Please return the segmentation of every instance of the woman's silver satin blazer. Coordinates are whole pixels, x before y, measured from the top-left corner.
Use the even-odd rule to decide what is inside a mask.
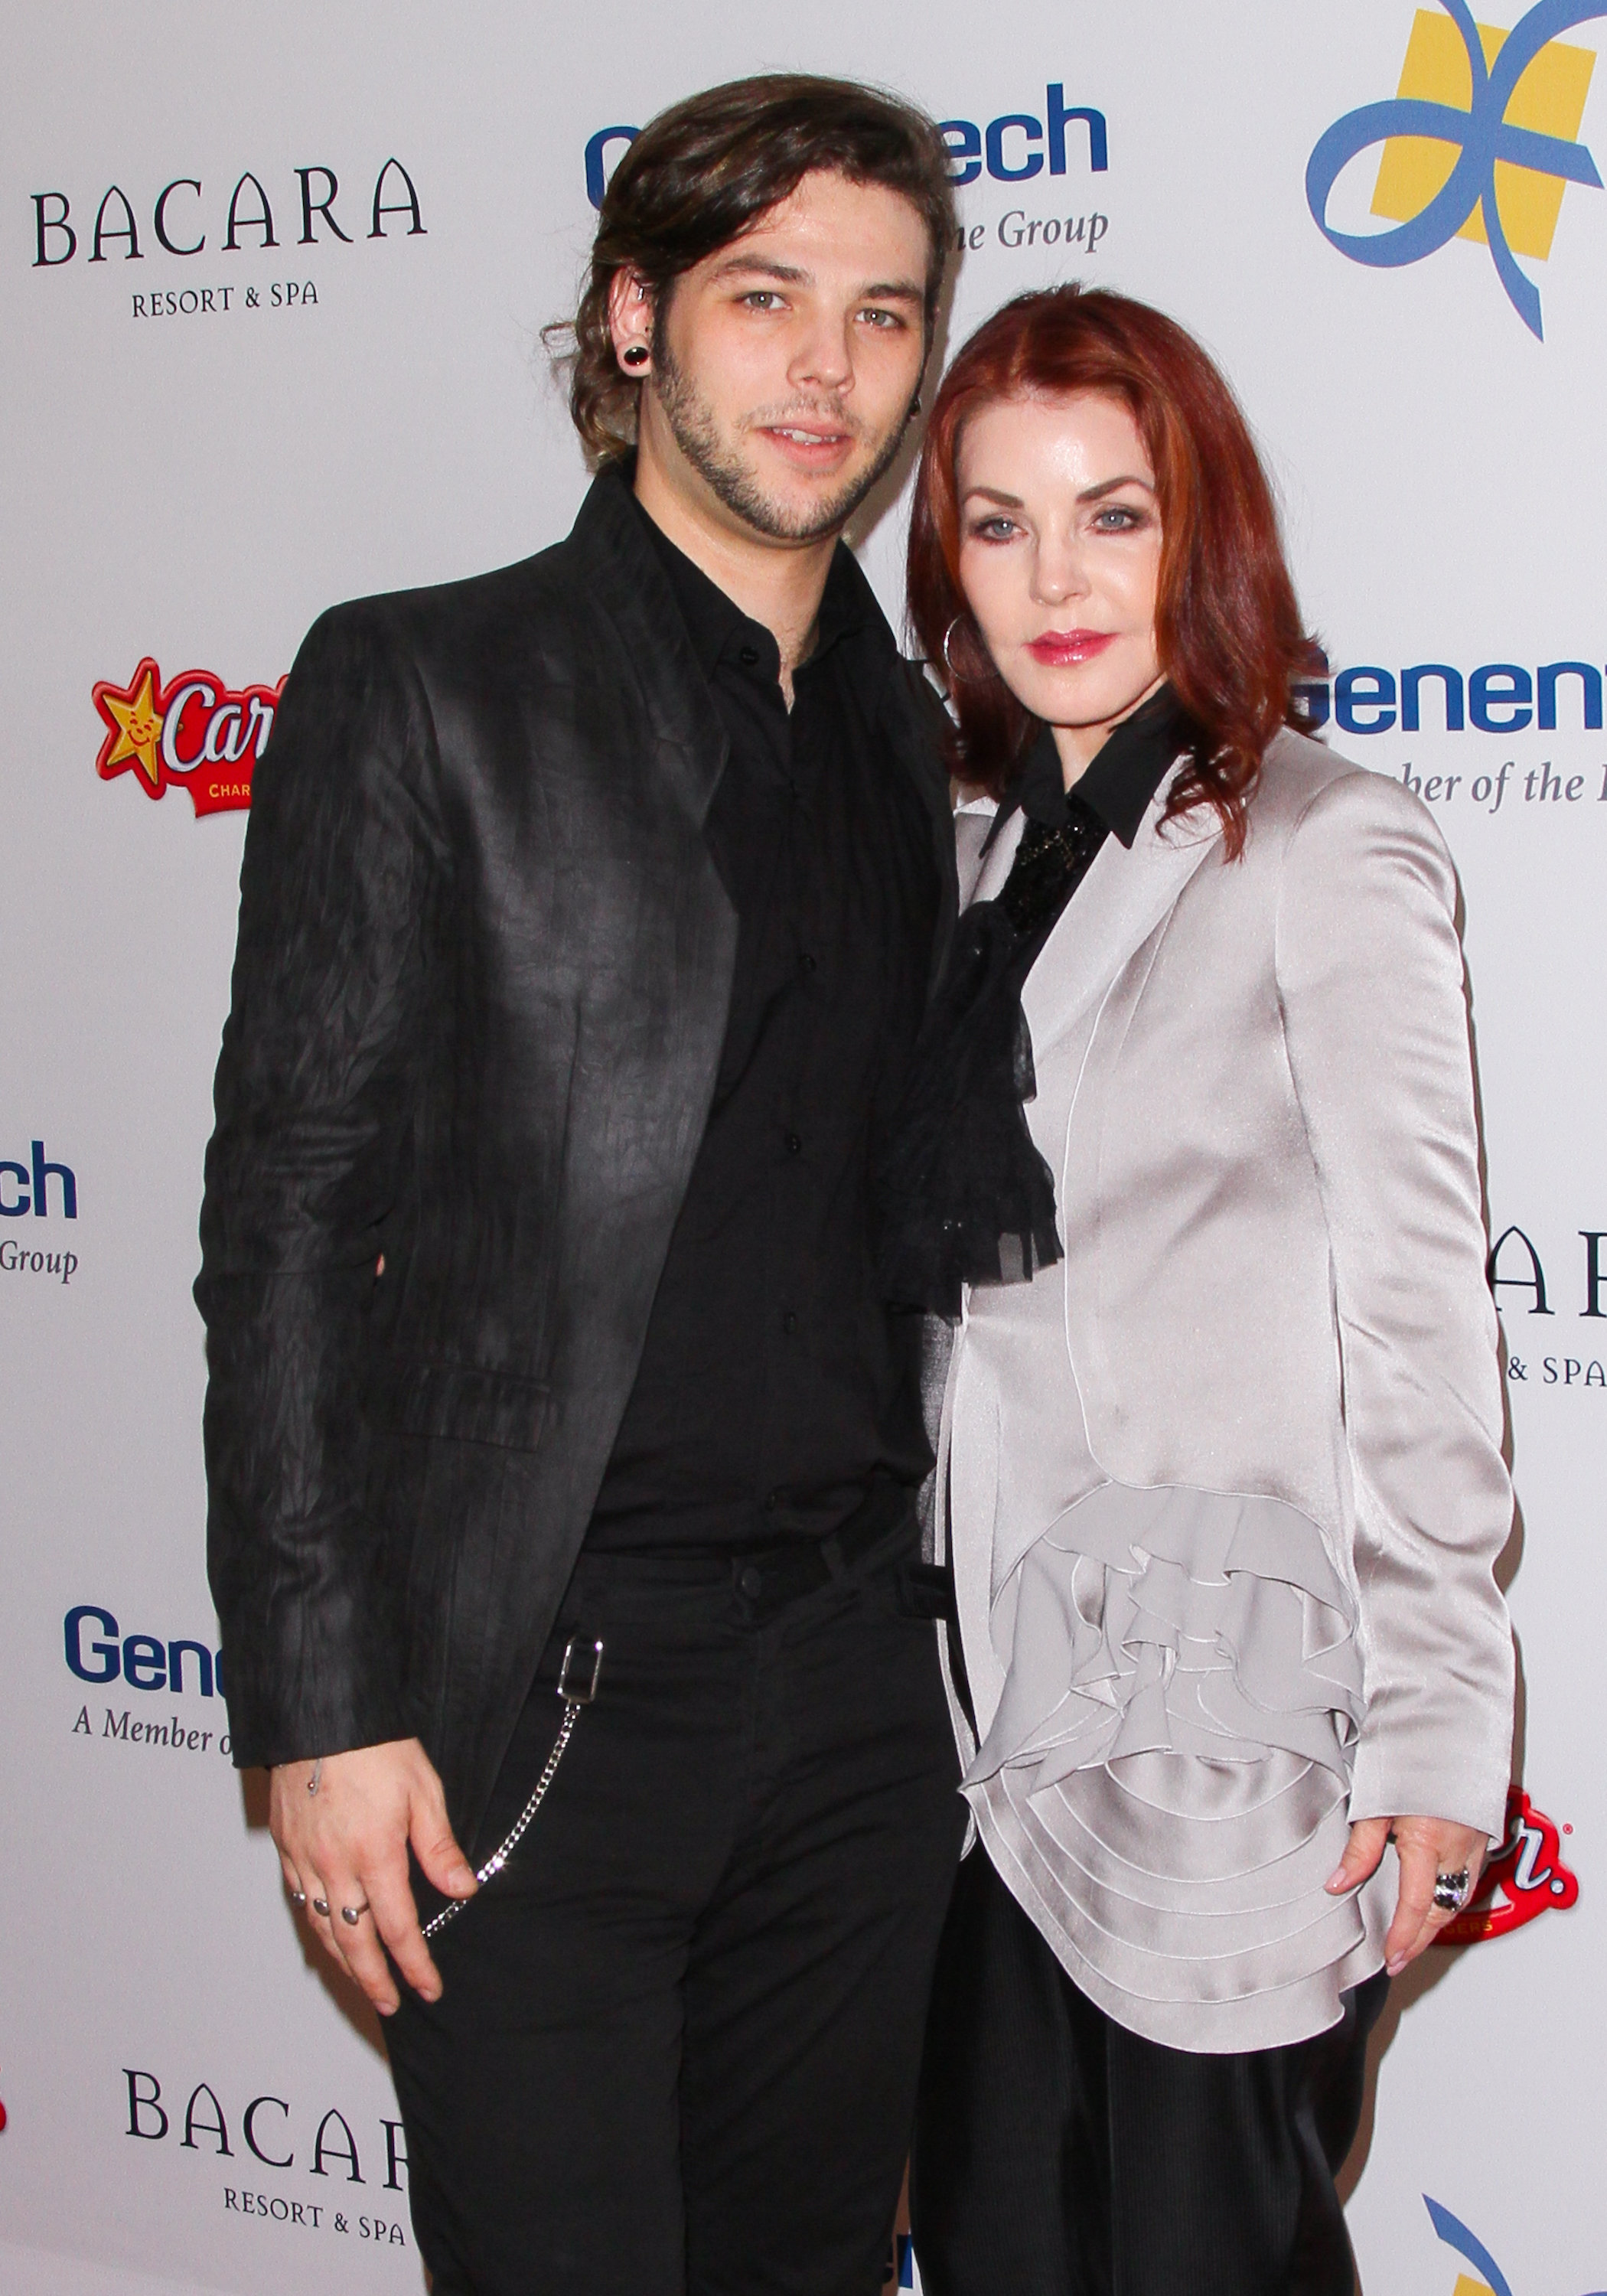
[[[1066,1335],[1095,1458],[1116,1482],[1269,1494],[1316,1522],[1358,1614],[1366,1708],[1352,1779],[1351,1818],[1426,1813],[1501,1835],[1511,1752],[1514,1650],[1494,1568],[1512,1527],[1496,1317],[1488,1285],[1474,1085],[1454,865],[1428,810],[1402,787],[1287,731],[1268,749],[1242,859],[1226,862],[1215,815],[1204,809],[1162,828],[1159,797],[1129,853],[1092,871],[1031,977],[1034,1061],[1096,1009],[1055,1180],[1067,1263]],[[987,1660],[988,1564],[955,1553],[965,1649]],[[998,891],[1021,832],[1018,812],[972,867],[972,898]],[[955,1423],[952,1378],[946,1444],[990,1440],[990,1430]],[[972,1681],[984,1732],[1003,1682]]]

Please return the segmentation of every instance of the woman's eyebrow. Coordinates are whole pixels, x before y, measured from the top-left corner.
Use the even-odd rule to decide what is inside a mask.
[[[1095,501],[1127,485],[1139,486],[1153,495],[1155,489],[1152,481],[1136,474],[1129,474],[1112,478],[1083,490],[1076,498],[1080,504]]]

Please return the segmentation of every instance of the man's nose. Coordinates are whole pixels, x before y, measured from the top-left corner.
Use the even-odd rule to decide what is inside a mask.
[[[851,333],[848,321],[817,315],[810,322],[794,349],[788,369],[789,379],[797,388],[810,385],[839,393],[851,388],[854,377]]]

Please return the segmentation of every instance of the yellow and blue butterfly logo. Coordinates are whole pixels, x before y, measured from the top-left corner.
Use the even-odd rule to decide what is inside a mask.
[[[1512,306],[1537,339],[1543,335],[1539,291],[1516,258],[1548,259],[1567,184],[1603,188],[1595,161],[1578,136],[1595,57],[1594,51],[1557,38],[1570,27],[1607,16],[1607,5],[1581,5],[1578,0],[1538,0],[1510,32],[1476,23],[1466,0],[1443,0],[1443,9],[1416,12],[1397,95],[1348,112],[1325,131],[1311,152],[1305,180],[1308,207],[1322,234],[1343,256],[1369,267],[1395,268],[1421,261],[1458,237],[1486,242]],[[1340,174],[1361,153],[1382,144],[1382,151],[1371,211],[1398,226],[1380,234],[1343,233],[1327,221],[1330,200]]]

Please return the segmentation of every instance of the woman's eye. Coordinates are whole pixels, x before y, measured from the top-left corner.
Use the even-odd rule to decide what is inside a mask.
[[[1111,504],[1103,507],[1097,514],[1095,522],[1096,530],[1111,533],[1132,531],[1144,523],[1144,513],[1131,505]]]
[[[1003,542],[1010,540],[1019,530],[1012,521],[1001,514],[978,521],[970,529],[972,537],[987,542]]]

